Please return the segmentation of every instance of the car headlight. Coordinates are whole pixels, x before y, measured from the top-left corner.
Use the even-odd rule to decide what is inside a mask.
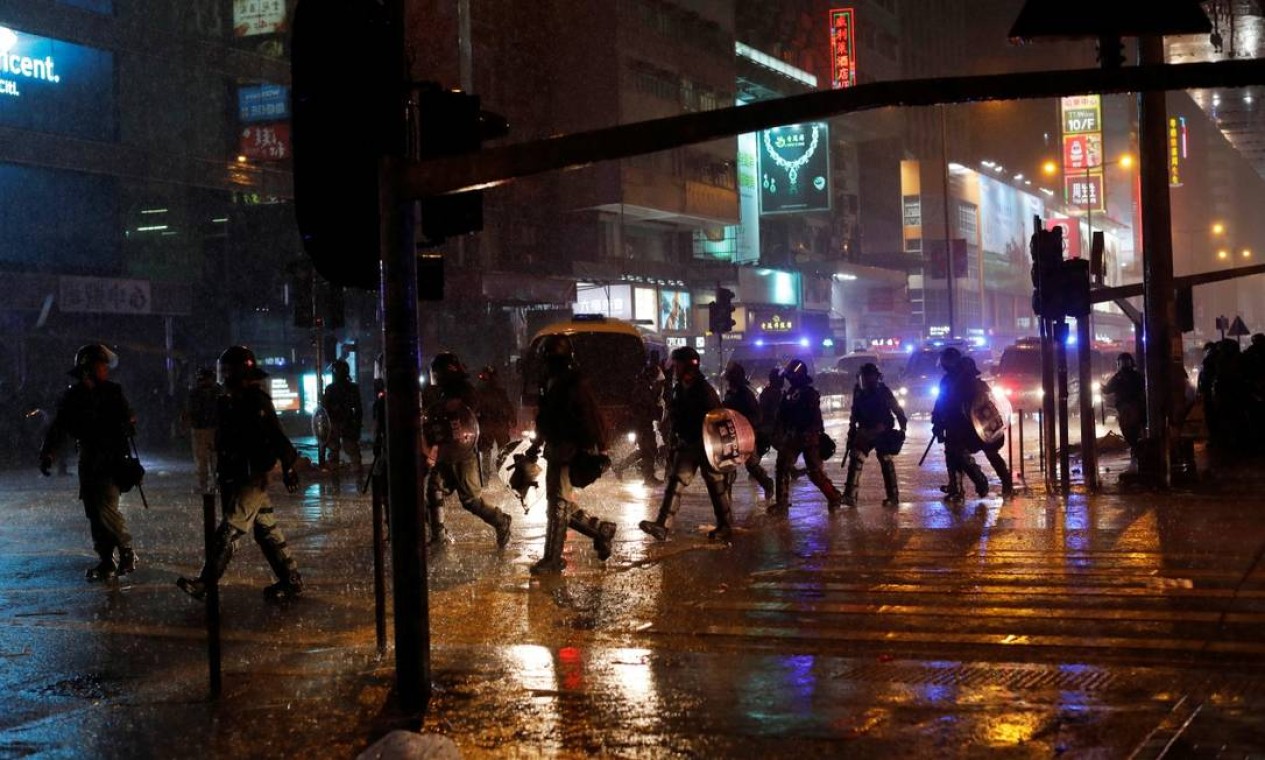
[[[901,396],[908,396],[908,388],[903,386],[898,389],[898,394]]]
[[[1092,398],[1092,402],[1096,405],[1102,403],[1103,397],[1099,394],[1095,393]]]
[[[1093,393],[1099,393],[1101,390],[1101,382],[1097,381],[1093,382],[1091,387]]]
[[[1043,399],[1045,394],[1044,389],[1040,387],[1035,389],[1035,393],[1038,399]]]
[[[637,440],[637,436],[635,432],[629,432],[626,437],[629,444],[635,444]]]

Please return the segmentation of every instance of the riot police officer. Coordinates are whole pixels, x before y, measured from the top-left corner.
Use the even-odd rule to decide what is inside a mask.
[[[222,501],[223,519],[215,534],[211,553],[197,578],[179,577],[178,587],[198,600],[204,597],[207,583],[222,576],[231,560],[238,540],[250,531],[278,580],[264,589],[266,597],[274,600],[289,599],[303,593],[303,581],[274,515],[268,496],[269,474],[279,460],[287,492],[295,493],[299,480],[295,468],[298,458],[295,448],[282,430],[270,397],[260,383],[268,374],[259,368],[254,353],[248,348],[238,345],[226,349],[218,359],[220,381],[227,392],[219,398],[219,425],[216,436],[217,472]]]
[[[1146,421],[1145,383],[1142,374],[1137,370],[1133,356],[1128,352],[1119,354],[1117,361],[1117,371],[1102,388],[1103,394],[1112,396],[1122,436],[1129,445],[1131,452],[1135,452],[1142,435]]]
[[[670,354],[676,381],[668,408],[672,438],[669,444],[669,458],[666,476],[667,483],[658,516],[654,521],[639,522],[640,529],[658,540],[665,540],[669,531],[669,525],[679,508],[683,492],[700,468],[716,519],[716,528],[709,532],[709,538],[728,541],[732,534],[732,512],[729,478],[708,466],[703,440],[705,416],[708,412],[721,407],[720,397],[700,371],[700,355],[691,347],[679,347]]]
[[[744,464],[749,476],[761,486],[766,500],[774,498],[775,483],[760,463],[770,446],[768,436],[760,434],[763,424],[760,404],[754,391],[751,387],[745,370],[742,365],[731,361],[725,372],[726,389],[722,405],[743,415],[757,432],[756,441],[756,453]],[[731,487],[734,478],[730,477]]]
[[[638,461],[644,484],[648,486],[658,486],[664,483],[656,475],[656,465],[658,446],[655,425],[663,417],[665,376],[660,365],[661,359],[658,351],[651,351],[647,362],[635,379],[630,399],[630,411],[634,421],[637,449],[615,468],[617,477],[634,462]]]
[[[882,374],[875,363],[865,363],[859,370],[859,382],[853,394],[847,443],[848,463],[843,499],[848,506],[856,506],[861,472],[871,450],[876,451],[883,478],[886,496],[883,506],[899,506],[899,493],[894,458],[904,440],[907,424],[907,416],[893,393],[882,381]]]
[[[186,410],[187,419],[190,426],[196,475],[199,493],[211,493],[211,479],[215,471],[215,434],[218,423],[217,414],[219,397],[223,392],[223,388],[217,383],[214,370],[208,366],[197,369],[195,386],[189,392]]]
[[[779,407],[775,437],[775,445],[778,449],[776,473],[776,501],[768,508],[771,514],[785,514],[790,510],[789,491],[795,462],[802,454],[810,481],[826,496],[828,509],[834,513],[843,503],[842,497],[825,472],[820,448],[824,427],[820,406],[820,396],[814,387],[805,362],[794,358],[787,364],[782,373],[789,388],[784,392]]]
[[[452,543],[452,538],[443,523],[442,506],[445,495],[455,490],[464,509],[478,517],[494,529],[497,548],[502,549],[508,544],[512,517],[483,499],[476,440],[459,440],[462,428],[473,427],[479,411],[476,393],[460,360],[452,352],[442,352],[433,359],[431,366],[431,383],[422,395],[426,419],[427,444],[431,450],[427,457],[433,460],[426,482],[426,496],[431,544],[438,545]]]
[[[958,375],[958,397],[963,399],[963,410],[967,415],[970,426],[968,433],[968,451],[970,455],[981,450],[996,473],[1001,484],[1003,497],[1008,498],[1014,495],[1013,477],[1005,458],[1001,456],[1000,450],[1005,443],[1005,438],[1002,434],[994,441],[983,441],[979,436],[972,413],[978,399],[992,400],[993,396],[991,387],[981,377],[973,357],[962,357]]]
[[[77,381],[67,389],[59,401],[56,413],[41,447],[39,468],[47,477],[65,436],[76,438],[79,450],[79,492],[89,523],[94,548],[99,558],[98,564],[88,570],[86,576],[89,581],[102,581],[133,572],[136,567],[137,558],[125,520],[119,509],[120,490],[115,481],[116,466],[129,454],[129,438],[134,432],[136,418],[119,385],[109,380],[109,371],[117,365],[117,356],[106,345],[88,344],[77,350],[72,369],[67,373]]]
[[[572,529],[592,539],[598,558],[603,561],[610,557],[616,524],[588,514],[574,502],[570,469],[585,455],[604,454],[608,449],[607,434],[596,398],[587,380],[576,366],[570,337],[554,334],[546,337],[541,343],[538,356],[543,376],[540,381],[540,395],[536,422],[537,438],[526,454],[533,461],[542,446],[548,465],[546,473],[547,523],[544,549],[541,559],[530,568],[533,574],[559,572],[567,566],[563,554],[568,528]]]
[[[960,501],[966,496],[961,482],[963,475],[968,476],[976,488],[977,494],[982,497],[988,494],[987,479],[971,454],[970,446],[975,434],[965,408],[972,398],[964,398],[963,385],[960,375],[962,360],[961,352],[953,347],[947,347],[942,351],[939,363],[944,374],[940,382],[932,417],[932,433],[934,438],[944,444],[944,456],[949,482],[943,489],[949,501]]]
[[[345,447],[355,469],[358,483],[363,476],[363,464],[360,441],[363,422],[363,408],[358,384],[352,381],[348,362],[339,358],[331,364],[333,380],[323,393],[321,403],[329,416],[330,426],[327,444],[329,451],[333,482],[336,488],[340,482],[341,452]]]

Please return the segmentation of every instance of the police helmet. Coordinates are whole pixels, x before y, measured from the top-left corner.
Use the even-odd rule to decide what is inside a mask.
[[[860,367],[859,372],[860,377],[873,376],[880,379],[883,377],[878,365],[872,362],[867,362]]]
[[[569,336],[558,334],[552,334],[545,337],[541,342],[538,348],[538,355],[542,362],[543,368],[552,371],[558,371],[572,368],[575,364],[573,344]]]
[[[441,352],[433,358],[430,368],[432,383],[438,385],[463,377],[466,373],[464,367],[455,353],[451,352]]]
[[[1131,368],[1135,368],[1135,361],[1133,355],[1127,352],[1123,352],[1117,358],[1117,365],[1119,369]]]
[[[962,354],[956,347],[947,347],[940,353],[939,364],[942,369],[946,371],[951,371],[956,369],[959,365],[962,359]]]
[[[335,379],[345,379],[350,377],[350,367],[348,362],[342,359],[339,359],[332,362],[330,366],[330,370]]]
[[[974,376],[978,376],[981,374],[977,367],[973,358],[969,356],[961,358],[959,362],[959,369],[967,375]]]
[[[779,383],[783,380],[782,371],[780,367],[775,366],[769,370],[768,377],[769,382],[775,384]]]
[[[792,386],[800,386],[807,385],[811,380],[807,365],[803,360],[797,359],[793,359],[786,364],[782,374]]]
[[[77,350],[74,359],[74,365],[68,374],[78,377],[98,363],[103,363],[112,369],[118,366],[118,356],[104,344],[85,344]]]
[[[742,385],[746,384],[748,380],[745,368],[738,362],[731,361],[727,367],[724,376],[727,382],[733,385]]]
[[[267,373],[259,369],[256,357],[253,351],[245,346],[237,345],[230,347],[223,352],[218,359],[219,378],[221,383],[228,385],[267,377]]]
[[[673,362],[679,362],[695,368],[699,366],[701,362],[701,358],[698,352],[693,347],[683,346],[673,350],[670,357]]]

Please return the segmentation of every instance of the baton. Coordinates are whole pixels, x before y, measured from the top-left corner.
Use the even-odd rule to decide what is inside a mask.
[[[923,464],[936,440],[936,439],[933,435],[917,465],[921,467]]]
[[[144,508],[148,510],[149,506],[147,499],[144,492],[142,484],[139,481],[136,485],[137,491],[141,498]],[[134,436],[129,436],[129,441],[137,461],[139,464],[139,454],[135,443]]]

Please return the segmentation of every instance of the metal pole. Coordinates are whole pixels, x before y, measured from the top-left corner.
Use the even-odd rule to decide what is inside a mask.
[[[1057,416],[1056,410],[1055,351],[1053,331],[1054,327],[1050,319],[1042,319],[1042,380],[1043,386],[1041,423],[1044,444],[1043,451],[1043,470],[1048,485],[1053,482],[1057,468],[1056,457],[1055,432]]]
[[[1048,485],[1048,476],[1047,463],[1045,453],[1046,448],[1045,443],[1046,442],[1044,420],[1044,410],[1039,408],[1036,412],[1038,427],[1038,445],[1039,449],[1038,453],[1039,471],[1045,478]]]
[[[319,301],[317,290],[320,285],[317,279],[315,269],[311,269],[311,281],[313,329],[315,348],[316,380],[315,385],[318,405],[322,401],[324,389],[324,348],[323,319],[318,305]],[[326,464],[326,446],[318,439],[318,467],[323,469]]]
[[[168,315],[164,317],[165,351],[164,362],[167,375],[167,393],[169,397],[174,397],[176,392],[176,364],[174,356],[174,318]]]
[[[1177,408],[1173,394],[1181,394],[1181,389],[1173,380],[1180,368],[1180,334],[1172,330],[1177,321],[1173,275],[1170,194],[1167,175],[1167,128],[1166,95],[1162,92],[1145,92],[1138,96],[1139,126],[1142,237],[1144,245],[1144,307],[1145,371],[1149,446],[1146,453],[1150,461],[1145,469],[1154,485],[1166,488],[1170,482],[1170,412]],[[1164,62],[1164,48],[1162,36],[1140,37],[1138,44],[1140,65]]]
[[[459,78],[460,86],[463,91],[469,93],[474,91],[472,63],[471,14],[470,0],[457,0]]]
[[[1024,423],[1024,412],[1021,408],[1018,413],[1019,427],[1019,470],[1021,482],[1026,484],[1025,461]]]
[[[1014,448],[1013,431],[1014,427],[1013,416],[1007,419],[1007,448],[1008,452],[1007,456],[1008,464],[1008,468],[1011,474],[1011,484],[1013,487],[1014,463]]]
[[[219,700],[222,690],[222,669],[218,580],[214,572],[203,578],[206,592],[205,596],[210,695],[212,700]],[[212,567],[215,539],[217,529],[216,498],[215,493],[205,493],[203,497],[203,508],[205,567]]]
[[[1080,431],[1082,451],[1082,468],[1084,485],[1089,490],[1097,490],[1096,421],[1093,405],[1093,393],[1092,386],[1090,328],[1089,316],[1077,317],[1078,371],[1080,423]]]
[[[379,654],[385,654],[387,646],[385,559],[384,502],[384,487],[383,478],[377,473],[371,474],[372,531],[374,560],[373,575],[374,579],[375,623],[376,641]]]
[[[1069,494],[1070,485],[1069,412],[1068,408],[1069,390],[1066,344],[1068,329],[1066,321],[1060,320],[1055,327],[1055,349],[1057,361],[1058,385],[1058,436],[1059,484],[1063,495]]]
[[[956,337],[954,274],[954,265],[951,247],[950,194],[949,160],[947,146],[947,117],[945,105],[939,105],[942,146],[942,153],[944,232],[944,246],[946,266],[946,278],[948,305],[949,338]]]
[[[387,407],[388,501],[391,519],[396,690],[400,708],[407,713],[424,714],[431,694],[428,594],[420,482],[423,471],[419,447],[420,423],[419,375],[420,369],[417,311],[417,277],[413,204],[401,201],[397,193],[398,159],[387,157],[380,164],[379,189],[382,276],[380,292],[383,301]]]

